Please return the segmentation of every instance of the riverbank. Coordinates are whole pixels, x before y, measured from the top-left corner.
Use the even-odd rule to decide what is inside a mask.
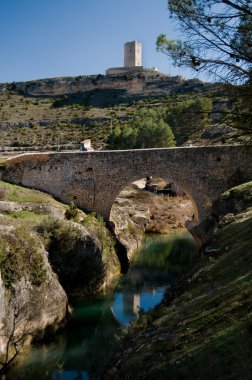
[[[149,380],[153,379],[216,380],[231,379],[235,380],[250,378],[252,370],[252,344],[251,337],[252,315],[252,233],[252,182],[238,187],[226,193],[219,202],[218,211],[223,210],[218,219],[215,232],[209,244],[205,247],[204,252],[196,267],[182,280],[168,292],[162,304],[149,313],[144,314],[125,331],[118,348],[118,353],[104,375],[103,380],[122,379]]]
[[[54,335],[55,331],[64,324],[69,314],[68,307],[69,298],[73,296],[96,294],[106,289],[120,272],[120,264],[115,251],[115,245],[113,237],[106,227],[104,221],[92,214],[88,215],[77,209],[72,205],[68,206],[56,201],[50,196],[38,191],[0,182],[0,330],[0,373],[5,371],[7,367],[27,344],[34,340],[42,339],[46,335]]]
[[[115,241],[113,236],[107,229],[103,220],[94,214],[87,215],[72,205],[68,206],[58,202],[48,195],[34,190],[23,188],[18,186],[0,182],[0,232],[1,236],[0,261],[1,284],[0,289],[0,302],[5,305],[1,310],[1,321],[8,315],[9,324],[2,325],[1,351],[0,355],[3,359],[3,366],[22,350],[22,346],[35,339],[41,339],[49,326],[51,332],[61,326],[68,313],[67,303],[70,297],[94,295],[104,291],[113,283],[120,272],[120,264],[115,249]],[[163,219],[165,210],[169,223],[169,230],[175,230],[177,220],[170,220],[181,199],[177,200],[155,195],[131,185],[121,193],[115,202],[111,215],[114,222],[116,236],[124,248],[124,254],[127,262],[133,259],[135,253],[139,250],[144,233],[153,217]],[[36,317],[32,316],[32,299],[38,299],[42,300],[35,305]],[[61,307],[50,309],[47,299],[53,300],[54,305],[61,303]],[[15,342],[22,336],[17,352],[13,351]],[[52,294],[48,280],[52,278],[54,282]],[[14,317],[17,306],[20,310],[17,321]],[[6,358],[3,358],[9,343],[11,348]],[[154,230],[152,226],[149,231],[158,233],[156,221]],[[49,314],[47,319],[44,312],[45,306]],[[25,299],[18,296],[25,293]],[[43,322],[38,315],[44,315]],[[64,302],[60,301],[64,296]]]
[[[103,366],[114,353],[114,346],[120,331],[120,326],[136,318],[139,313],[150,309],[159,304],[163,297],[166,288],[171,286],[174,281],[189,269],[198,258],[198,249],[188,232],[165,235],[146,235],[138,254],[134,258],[126,275],[121,275],[117,285],[109,292],[95,296],[70,300],[71,314],[71,319],[64,329],[58,332],[52,340],[42,342],[38,345],[33,345],[20,356],[16,366],[10,371],[10,379],[21,380],[59,380],[60,376],[64,380],[74,380],[78,376],[84,380],[95,379],[99,378]]]
[[[215,357],[216,345],[220,351],[226,372],[230,356],[235,363],[243,352],[250,358],[246,345],[251,344],[246,340],[251,320],[251,260],[250,255],[252,244],[250,240],[251,226],[252,183],[235,188],[226,193],[216,204],[213,210],[213,218],[216,223],[211,241],[204,248],[202,257],[198,260],[197,267],[167,293],[161,306],[135,320],[131,327],[124,330],[125,334],[113,364],[113,369],[108,369],[104,379],[162,379],[173,375],[174,380],[182,376],[187,380],[206,379],[206,372],[197,374],[207,357],[214,363],[213,372],[208,379],[216,378],[222,364],[220,357]],[[115,253],[113,239],[106,228],[104,222],[93,214],[87,215],[71,206],[59,204],[46,194],[12,185],[1,184],[1,235],[10,242],[12,262],[20,250],[12,250],[12,245],[19,237],[21,225],[28,241],[44,245],[43,257],[48,260],[68,295],[80,295],[80,290],[84,289],[83,295],[97,294],[111,283],[121,269]],[[190,218],[192,210],[186,206],[191,203],[185,196],[178,199],[162,197],[140,190],[133,185],[123,191],[115,202],[114,214],[118,219],[114,221],[117,235],[130,253],[128,259],[132,261],[135,250],[139,247],[145,229],[147,229],[154,213],[163,219],[162,212],[167,207],[166,213],[171,216],[171,223],[167,223],[170,232],[178,226],[179,217],[181,224]],[[31,278],[25,276],[28,290],[32,281],[36,281],[32,288],[40,287],[42,283],[47,284],[43,265],[36,261],[36,272],[40,277],[35,276],[24,256],[24,266],[19,267],[26,273],[31,273]],[[224,354],[230,348],[235,349],[234,337],[241,339],[241,351],[234,355]],[[7,287],[11,272],[5,271],[6,266],[1,258],[1,275]],[[56,326],[66,316],[66,305],[63,314],[57,318],[57,312],[52,324]],[[180,208],[181,212],[172,224],[172,214]],[[160,223],[156,220],[150,229],[154,233],[153,225],[160,232]],[[190,367],[190,360],[195,361],[199,359],[201,364]],[[244,369],[244,377],[249,366],[245,360]],[[14,275],[19,277],[18,267],[14,267]],[[174,252],[174,266],[179,258]],[[0,297],[4,300],[4,292],[1,287]],[[40,337],[46,325],[41,325]],[[236,370],[232,367],[231,372],[238,376]],[[13,309],[7,311],[15,316]],[[31,317],[27,314],[27,318],[23,318],[24,322]],[[33,319],[33,332],[36,323]],[[7,341],[10,335],[4,334]],[[49,296],[45,293],[41,299]],[[141,373],[136,373],[141,367]],[[29,329],[29,335],[33,335]]]

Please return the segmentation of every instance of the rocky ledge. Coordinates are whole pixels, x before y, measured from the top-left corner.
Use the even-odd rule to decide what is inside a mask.
[[[129,186],[122,191],[116,199],[112,208],[111,214],[111,218],[115,226],[115,231],[122,244],[126,247],[129,261],[136,250],[137,251],[141,244],[144,233],[152,233],[165,234],[175,230],[184,229],[186,222],[192,218],[193,210],[191,202],[183,193],[178,196],[160,195],[144,190],[145,180],[140,180]],[[165,185],[162,180],[156,179],[157,188],[161,188]]]

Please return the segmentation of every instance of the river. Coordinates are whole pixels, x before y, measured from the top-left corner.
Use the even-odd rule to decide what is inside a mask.
[[[8,377],[9,380],[86,380],[99,378],[99,374],[101,369],[114,352],[114,344],[122,326],[127,324],[140,313],[156,306],[162,299],[165,289],[169,286],[192,266],[198,255],[197,248],[189,234],[185,233],[166,235],[148,235],[144,238],[141,250],[133,262],[127,274],[121,276],[115,290],[101,296],[80,300],[75,300],[71,302],[72,317],[66,327],[50,340],[30,347],[20,356],[17,364],[12,370]]]

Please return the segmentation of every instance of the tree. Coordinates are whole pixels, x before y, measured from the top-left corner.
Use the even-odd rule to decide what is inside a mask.
[[[233,108],[229,114],[227,112],[227,124],[234,128],[238,129],[238,135],[242,137],[243,141],[251,142],[252,136],[252,80],[248,80],[245,84],[238,86],[227,86],[228,95],[233,105]]]
[[[10,327],[8,332],[4,335],[6,339],[6,347],[4,357],[0,361],[0,376],[6,373],[11,365],[22,350],[24,345],[27,338],[32,332],[28,329],[29,324],[31,320],[30,316],[27,320],[27,311],[29,307],[27,303],[21,306],[17,306],[17,296],[14,291],[14,307],[13,314]],[[20,325],[23,327],[20,330]]]
[[[110,149],[123,149],[134,148],[136,147],[136,143],[137,131],[136,129],[128,125],[126,125],[122,127],[120,127],[117,125],[110,134],[107,142]]]
[[[178,40],[176,41],[170,40],[163,34],[159,35],[157,42],[157,49],[171,57],[175,65],[179,66],[188,67],[195,71],[207,72],[215,79],[225,81],[229,83],[241,83],[251,79],[252,63],[252,0],[168,0],[168,8],[174,18],[178,21],[182,31],[186,38],[185,41]]]
[[[252,104],[251,100],[252,94],[252,0],[168,0],[168,8],[171,12],[171,16],[177,20],[185,37],[184,41],[178,40],[176,41],[170,40],[163,34],[159,35],[157,42],[157,50],[167,54],[173,61],[175,65],[182,67],[189,67],[196,72],[204,72],[214,79],[229,84],[225,89],[228,97],[232,100],[233,108],[229,112],[230,125],[238,129],[240,135],[245,135],[251,138],[252,132]]]
[[[165,120],[165,113],[161,110],[150,110],[142,109],[130,122],[130,124],[122,126],[123,127],[116,126],[110,135],[108,141],[108,146],[112,149],[124,149],[145,148],[166,147],[175,145],[175,141],[173,133],[169,125]]]
[[[134,119],[132,123],[132,127],[138,131],[136,141],[136,148],[153,148],[173,146],[175,145],[174,135],[168,123],[164,119],[165,115],[162,110],[152,110],[142,109]]]
[[[210,125],[211,121],[212,102],[211,99],[204,97],[197,97],[199,98],[186,100],[168,109],[166,115],[166,119],[174,132],[178,146],[184,143],[194,135],[200,133]]]

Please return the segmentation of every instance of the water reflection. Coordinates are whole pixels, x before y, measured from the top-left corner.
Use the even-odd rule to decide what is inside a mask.
[[[72,319],[64,330],[56,335],[53,341],[37,346],[33,346],[30,350],[23,354],[19,363],[12,371],[9,377],[10,380],[75,380],[80,379],[85,380],[97,378],[102,367],[113,353],[114,337],[120,325],[128,323],[141,311],[145,311],[155,306],[161,301],[165,289],[179,276],[185,272],[191,267],[197,256],[197,250],[191,238],[187,235],[156,236],[147,236],[143,243],[143,247],[126,275],[121,278],[114,294],[95,298],[76,301],[72,303],[73,312]]]
[[[129,293],[123,292],[116,292],[115,295],[114,301],[112,306],[112,310],[115,317],[122,326],[131,322],[133,318],[137,318],[141,310],[142,311],[147,311],[151,309],[161,302],[165,291],[166,287],[162,287],[156,289],[140,292],[142,293],[127,292]]]
[[[82,300],[72,303],[73,313],[71,321],[63,331],[57,334],[55,341],[34,347],[22,356],[21,360],[11,373],[9,379],[14,380],[52,380],[65,379],[69,380],[78,379],[90,379],[90,374],[95,375],[99,367],[106,362],[107,358],[111,355],[113,348],[113,336],[120,325],[111,312],[111,302],[104,297],[91,300]]]
[[[195,245],[195,243],[191,236],[186,233],[180,233],[182,234],[160,235],[150,235],[145,237],[143,247],[137,259],[137,264],[143,268],[156,268],[169,273],[169,274],[173,279],[189,270],[195,262],[198,256],[198,251]]]
[[[112,310],[115,317],[121,324],[127,324],[142,311],[147,311],[154,307],[161,302],[166,288],[172,284],[178,276],[180,276],[191,268],[198,256],[198,251],[193,240],[188,234],[182,233],[183,234],[161,235],[147,235],[144,239],[141,249],[135,261],[126,275],[121,278],[117,288],[112,306]]]
[[[55,370],[53,374],[53,380],[89,380],[90,378],[90,377],[86,371],[67,371],[59,369],[60,370]]]

